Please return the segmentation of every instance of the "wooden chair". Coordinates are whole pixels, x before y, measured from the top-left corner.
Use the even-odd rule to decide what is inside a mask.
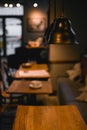
[[[2,62],[1,67],[1,72],[2,80],[1,91],[1,95],[2,103],[4,104],[8,103],[6,104],[10,103],[11,104],[15,103],[20,104],[24,104],[24,101],[26,100],[24,100],[26,96],[27,95],[21,94],[7,94],[6,91],[7,90],[9,86],[12,82],[14,79],[13,77],[12,79],[12,77],[8,75],[8,71],[7,64]]]
[[[17,105],[10,104],[10,105],[7,104],[3,105],[1,101],[2,98],[1,93],[1,87],[0,90],[0,130],[12,130],[12,128],[15,116],[16,115]]]
[[[12,130],[12,128],[15,116],[16,112],[16,109],[13,110],[13,107],[10,107],[10,106],[2,112],[0,112],[0,130]]]
[[[1,79],[0,81],[0,130],[12,130],[12,128],[14,120],[16,113],[17,105],[9,104],[11,105],[5,104],[3,104],[2,101],[2,90],[1,89],[2,83]]]

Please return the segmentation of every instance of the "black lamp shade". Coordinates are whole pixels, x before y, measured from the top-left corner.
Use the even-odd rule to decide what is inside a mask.
[[[78,42],[76,38],[76,35],[73,29],[72,28],[71,22],[68,18],[64,17],[61,17],[57,19],[54,21],[53,27],[49,35],[49,44],[78,44]]]

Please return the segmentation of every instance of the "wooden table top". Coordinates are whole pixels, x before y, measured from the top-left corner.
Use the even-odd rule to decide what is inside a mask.
[[[37,89],[33,88],[30,88],[29,86],[31,82],[30,80],[14,80],[7,90],[6,92],[12,94],[51,94],[53,92],[52,89],[52,84],[50,80],[50,79],[46,81],[41,81],[42,85],[42,87]]]
[[[32,47],[28,45],[26,45],[26,48],[29,49],[47,49],[49,47],[47,46],[42,45],[37,47]]]
[[[48,68],[47,64],[33,64],[29,67],[23,67],[22,64],[16,72],[14,76],[14,77],[19,78],[47,78],[51,77],[49,71],[48,73]],[[22,72],[20,75],[20,70]],[[23,73],[24,73],[24,74],[23,75]],[[29,74],[30,73],[32,74]]]
[[[28,70],[44,70],[48,71],[48,65],[46,64],[38,64],[34,62],[33,62],[31,66],[26,68],[21,65],[20,64],[20,68],[19,69],[27,71]]]
[[[13,125],[13,129],[11,130],[87,130],[87,127],[76,106],[72,105],[67,105],[63,106],[18,106],[15,120]]]

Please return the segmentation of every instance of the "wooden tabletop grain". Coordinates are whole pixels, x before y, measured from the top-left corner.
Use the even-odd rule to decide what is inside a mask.
[[[13,129],[11,130],[87,130],[87,127],[76,106],[72,105],[66,105],[64,106],[18,106],[18,107],[15,120],[13,125]]]
[[[46,81],[41,81],[42,86],[40,87],[42,88],[36,88],[38,89],[32,88],[30,88],[29,85],[31,84],[31,80],[14,80],[7,90],[6,92],[10,94],[51,94],[53,92],[52,88],[52,84],[50,79]]]
[[[20,65],[19,69],[24,70],[43,70],[41,69],[48,71],[48,65],[46,64],[38,64],[34,62],[31,63],[33,64],[29,67],[23,67],[22,64]]]
[[[21,64],[19,68],[15,73],[14,76],[16,78],[50,78],[51,76],[49,72],[48,73],[48,68],[47,64],[39,64],[35,63],[33,64],[29,67],[23,67]],[[20,75],[20,71],[24,72],[24,75]],[[32,74],[29,74],[28,76],[29,70],[31,72],[32,70]],[[43,74],[41,74],[42,71]],[[43,71],[44,69],[44,73]],[[35,70],[35,74],[34,72]],[[33,75],[33,73],[34,73],[34,74]]]

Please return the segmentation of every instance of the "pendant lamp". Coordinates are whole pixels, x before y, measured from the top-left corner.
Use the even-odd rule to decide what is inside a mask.
[[[53,26],[51,31],[49,35],[48,43],[51,44],[78,44],[78,42],[76,38],[76,35],[72,27],[71,21],[66,17],[64,15],[64,0],[62,0],[62,12],[60,18],[54,20]]]

